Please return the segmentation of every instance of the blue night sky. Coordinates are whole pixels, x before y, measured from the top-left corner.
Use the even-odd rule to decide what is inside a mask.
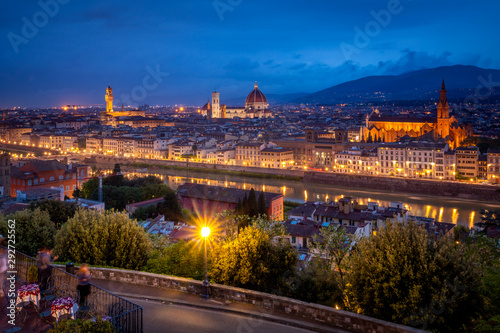
[[[498,35],[500,3],[496,0],[468,1],[403,0],[377,1],[372,0],[316,1],[309,2],[293,0],[278,2],[256,0],[120,1],[95,1],[59,0],[59,8],[49,15],[44,15],[39,1],[2,1],[0,16],[0,107],[27,106],[61,106],[67,104],[104,104],[105,89],[109,83],[113,88],[115,99],[121,104],[123,95],[131,95],[132,104],[173,104],[202,105],[215,88],[221,92],[221,100],[247,95],[256,80],[264,94],[275,94],[317,91],[339,83],[369,75],[396,74],[422,68],[456,64],[474,65],[487,68],[500,68]],[[31,24],[35,21],[40,26],[35,33],[24,27],[27,21]],[[391,16],[381,16],[379,24],[372,14],[383,10]],[[357,31],[368,34],[367,39],[356,39]],[[148,72],[161,71],[157,82]],[[53,3],[57,0],[41,0],[41,3]]]

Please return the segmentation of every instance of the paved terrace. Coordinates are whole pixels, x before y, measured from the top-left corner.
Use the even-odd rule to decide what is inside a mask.
[[[294,333],[305,332],[327,332],[344,333],[349,331],[343,330],[311,321],[300,319],[285,313],[280,313],[250,304],[229,301],[223,302],[216,300],[202,300],[200,296],[173,290],[119,282],[93,279],[92,283],[96,285],[143,307],[143,318],[144,332],[148,333],[179,332],[269,332],[277,333],[284,332]]]

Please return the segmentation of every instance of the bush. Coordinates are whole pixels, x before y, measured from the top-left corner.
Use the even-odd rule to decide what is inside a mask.
[[[228,239],[221,245],[212,250],[211,253],[213,260],[210,276],[218,283],[222,283],[226,285],[247,288],[265,292],[275,291],[281,293],[281,287],[285,282],[288,277],[295,269],[297,261],[297,251],[285,242],[274,242],[266,232],[253,226],[248,226],[241,231],[234,239]]]
[[[124,213],[111,210],[101,213],[97,211],[80,209],[75,214],[59,231],[56,235],[56,243],[55,252],[61,257],[61,261],[67,260],[94,265],[100,265],[139,270],[145,265],[151,249],[151,241],[144,229]]]
[[[48,333],[66,333],[70,332],[75,333],[112,333],[117,332],[115,328],[111,322],[102,320],[99,317],[95,322],[90,320],[83,320],[79,319],[73,320],[68,320],[62,321],[56,324],[55,328],[48,331]]]
[[[160,253],[160,249],[154,251],[147,263],[145,271],[158,274],[164,274],[195,279],[200,280],[204,280],[204,251],[203,244],[197,241],[192,241],[188,242],[180,241],[181,242],[167,245]]]

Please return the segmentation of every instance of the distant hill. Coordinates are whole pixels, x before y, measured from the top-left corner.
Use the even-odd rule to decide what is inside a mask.
[[[286,103],[291,102],[297,99],[308,95],[308,93],[300,93],[278,94],[267,94],[264,90],[263,92],[267,99],[269,104],[282,104]],[[245,102],[246,96],[244,97],[233,98],[227,99],[221,99],[221,103],[230,106],[244,106]]]
[[[442,79],[444,78],[449,99],[463,99],[474,94],[477,86],[489,81],[488,76],[492,75],[492,83],[500,82],[500,70],[492,69],[485,69],[473,66],[455,65],[420,70],[392,76],[371,76],[347,82],[295,99],[295,103],[326,104],[346,103],[355,102],[367,102],[407,100],[435,100],[439,98],[439,91]],[[484,88],[479,93],[484,95],[488,93],[488,89]],[[500,90],[495,89],[495,96],[499,96]]]

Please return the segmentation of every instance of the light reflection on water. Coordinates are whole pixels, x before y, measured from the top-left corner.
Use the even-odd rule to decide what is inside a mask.
[[[164,183],[175,189],[180,185],[189,182],[200,184],[245,189],[253,188],[258,191],[264,190],[268,192],[282,193],[286,200],[291,200],[301,202],[309,200],[320,202],[337,201],[345,196],[350,196],[356,198],[360,204],[365,205],[371,201],[378,201],[381,206],[389,206],[391,201],[403,202],[405,208],[409,209],[413,215],[436,218],[437,221],[457,223],[468,227],[481,220],[478,213],[480,209],[500,209],[500,204],[492,202],[486,202],[459,200],[455,198],[449,198],[433,196],[426,196],[387,192],[372,190],[363,190],[337,187],[333,185],[319,184],[313,184],[294,181],[271,179],[265,179],[217,174],[196,173],[173,170],[162,170],[161,174],[153,174],[162,179]],[[152,175],[144,173],[137,174],[131,173],[127,175]]]

